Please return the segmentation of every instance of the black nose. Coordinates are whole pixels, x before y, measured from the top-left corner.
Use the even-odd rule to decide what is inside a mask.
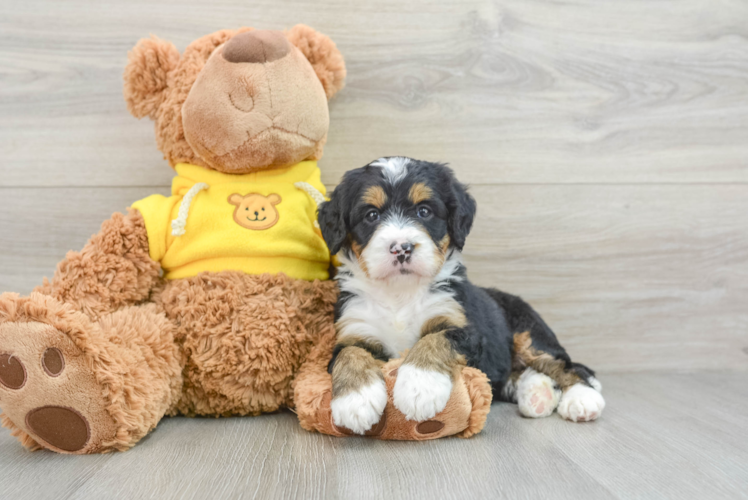
[[[259,216],[259,212],[257,211],[256,211],[253,213],[257,216]]]
[[[393,242],[389,248],[391,254],[396,255],[398,260],[402,263],[406,257],[409,257],[412,252],[414,248],[413,244],[409,242],[399,243]]]

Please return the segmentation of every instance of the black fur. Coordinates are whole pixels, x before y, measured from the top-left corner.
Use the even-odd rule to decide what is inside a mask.
[[[585,383],[595,373],[583,365],[573,363],[553,332],[534,309],[519,297],[510,295],[492,288],[483,288],[474,285],[466,280],[459,282],[453,282],[452,287],[456,298],[463,308],[469,324],[464,329],[448,335],[455,350],[465,355],[469,366],[477,367],[487,375],[492,385],[494,399],[498,399],[512,369],[512,357],[514,334],[529,331],[533,349],[549,354],[565,363],[566,370],[575,371]]]

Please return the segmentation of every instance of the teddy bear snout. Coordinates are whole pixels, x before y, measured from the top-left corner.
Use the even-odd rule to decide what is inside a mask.
[[[290,43],[282,32],[270,30],[254,30],[252,31],[240,33],[232,37],[225,45],[223,51],[223,56],[227,61],[235,63],[264,63],[273,61],[282,58],[290,52],[291,47]]]

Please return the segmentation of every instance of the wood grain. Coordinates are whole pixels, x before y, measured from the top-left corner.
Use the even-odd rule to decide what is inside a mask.
[[[451,438],[428,442],[383,442],[358,438],[333,438],[303,431],[292,413],[228,419],[165,419],[145,441],[128,452],[100,456],[70,457],[46,452],[28,453],[6,432],[0,433],[0,490],[5,498],[25,499],[94,498],[193,499],[216,498],[348,499],[365,498],[598,498],[743,498],[748,484],[748,380],[745,374],[642,374],[614,374],[602,378],[608,406],[601,420],[590,424],[571,424],[554,415],[540,420],[523,419],[512,404],[493,404],[485,431],[470,440]]]
[[[601,371],[731,369],[748,371],[747,339],[745,333],[748,328],[748,218],[748,186],[651,185],[641,186],[496,185],[472,187],[479,207],[476,223],[466,246],[465,257],[471,279],[480,285],[492,286],[523,296],[545,317],[573,358]],[[0,188],[0,199],[14,210],[0,210],[0,226],[5,237],[0,240],[0,290],[27,293],[46,276],[50,276],[68,249],[79,249],[113,211],[124,211],[129,204],[155,191],[150,188]]]
[[[628,185],[584,186],[537,185],[533,186],[476,186],[473,190],[478,201],[478,219],[466,247],[466,260],[470,277],[479,284],[497,287],[522,296],[536,307],[555,331],[573,358],[601,370],[641,370],[748,369],[748,357],[743,350],[748,343],[748,238],[747,186],[634,186]]]
[[[465,172],[463,180],[475,183],[747,183],[748,174],[748,4],[739,1],[689,0],[685,6],[679,2],[640,0],[554,2],[534,0],[436,2],[432,0],[361,2],[352,5],[338,0],[315,2],[276,0],[206,2],[66,1],[63,7],[47,0],[33,0],[0,4],[0,152],[0,186],[166,186],[171,173],[156,150],[150,123],[129,117],[123,101],[121,77],[127,52],[138,39],[152,33],[175,42],[181,51],[196,37],[218,29],[241,25],[281,29],[302,21],[331,36],[345,55],[349,71],[348,86],[331,104],[331,131],[323,164],[325,182],[336,183],[343,172],[383,155],[399,154],[453,163]]]

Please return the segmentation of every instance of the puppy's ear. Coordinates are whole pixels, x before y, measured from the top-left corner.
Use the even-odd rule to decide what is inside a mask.
[[[287,33],[288,40],[302,52],[312,66],[323,87],[328,100],[336,93],[343,88],[346,75],[346,70],[343,57],[333,41],[325,35],[305,25],[299,24],[290,29]]]
[[[176,68],[180,58],[179,52],[172,43],[159,39],[155,37],[141,39],[128,54],[128,61],[124,74],[124,94],[128,109],[134,117],[141,118],[147,116],[155,118],[158,108],[164,100],[168,84],[168,74]]]
[[[331,255],[337,254],[343,245],[347,237],[347,231],[342,204],[342,198],[337,189],[332,193],[330,201],[325,202],[320,205],[318,211],[318,222],[324,239],[329,249]]]
[[[471,229],[477,208],[475,200],[467,191],[467,186],[457,181],[450,170],[452,198],[451,203],[448,204],[449,211],[448,222],[448,230],[452,244],[459,250],[462,250],[466,239]]]

